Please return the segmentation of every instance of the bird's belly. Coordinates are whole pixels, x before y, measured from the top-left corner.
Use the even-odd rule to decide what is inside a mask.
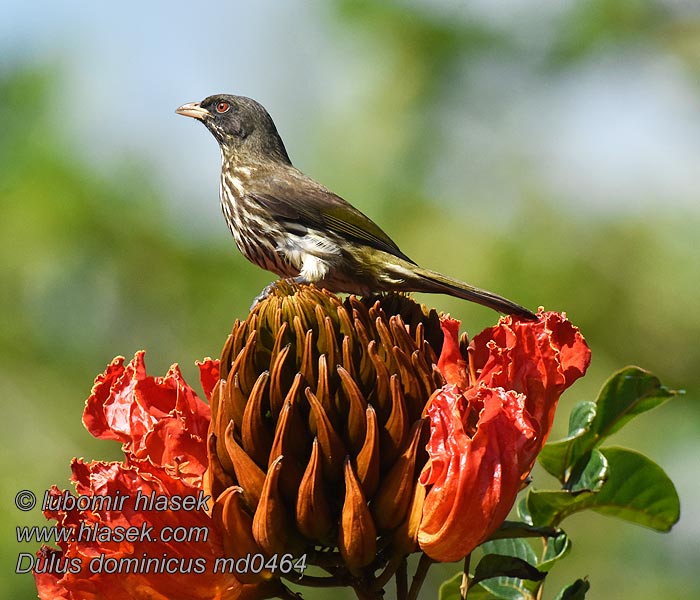
[[[261,218],[252,217],[245,211],[241,211],[235,202],[222,201],[221,205],[227,225],[233,236],[236,246],[246,259],[264,269],[272,272],[282,277],[291,277],[297,275],[299,270],[294,268],[279,252],[274,237],[274,231],[270,224]]]

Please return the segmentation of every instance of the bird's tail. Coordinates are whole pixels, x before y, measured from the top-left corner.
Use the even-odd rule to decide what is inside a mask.
[[[415,289],[415,291],[444,293],[450,295],[483,305],[502,313],[516,315],[531,320],[537,320],[537,315],[526,308],[494,293],[481,289],[431,270],[420,267],[413,267],[414,273],[418,275],[420,279],[416,284],[417,288],[422,285],[422,289]]]

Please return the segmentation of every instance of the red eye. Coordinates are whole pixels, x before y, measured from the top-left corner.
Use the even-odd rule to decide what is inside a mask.
[[[223,102],[223,101],[218,103],[216,107],[216,111],[219,113],[224,113],[228,111],[231,105],[227,102]]]

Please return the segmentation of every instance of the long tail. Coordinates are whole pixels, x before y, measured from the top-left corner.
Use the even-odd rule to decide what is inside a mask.
[[[516,315],[531,320],[537,320],[537,316],[528,309],[492,292],[478,288],[428,269],[414,266],[412,270],[420,279],[416,281],[416,287],[423,285],[423,289],[418,289],[414,291],[434,292],[443,293],[483,305],[502,313]]]

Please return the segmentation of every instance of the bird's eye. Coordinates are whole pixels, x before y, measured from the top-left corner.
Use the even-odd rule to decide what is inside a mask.
[[[230,109],[230,104],[227,102],[221,101],[223,102],[219,102],[216,106],[216,111],[221,114],[222,114],[226,112]]]

